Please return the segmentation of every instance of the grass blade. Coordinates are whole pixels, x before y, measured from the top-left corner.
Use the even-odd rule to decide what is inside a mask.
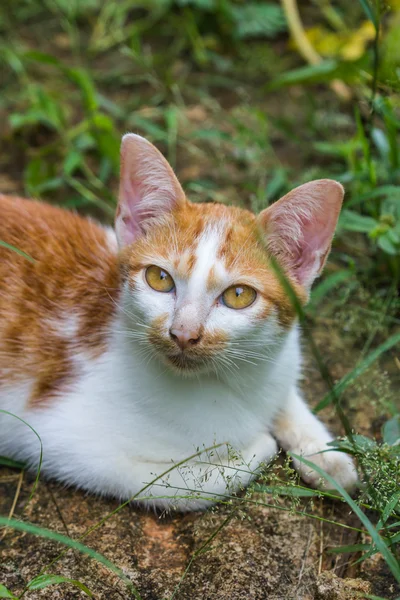
[[[349,545],[345,546],[341,546],[329,549],[328,552],[330,554],[335,554],[350,553],[368,550],[370,547],[370,545],[365,543],[360,543],[358,544]]]
[[[359,2],[369,20],[374,24],[375,28],[377,28],[378,24],[376,16],[369,2],[369,0],[359,0]]]
[[[308,305],[308,310],[312,310],[316,308],[316,307],[326,295],[341,283],[349,279],[353,276],[353,272],[349,270],[341,270],[331,274],[327,277],[320,283],[315,287],[311,293],[311,297],[310,301]]]
[[[0,246],[10,250],[16,253],[30,261],[31,262],[35,264],[36,260],[26,253],[18,248],[1,240],[0,241]]]
[[[35,434],[38,439],[40,446],[40,452],[37,472],[31,493],[25,505],[26,506],[31,500],[36,490],[38,483],[40,475],[42,465],[43,457],[43,448],[41,439],[39,435],[33,427],[23,419],[12,413],[11,412],[0,409],[0,413],[8,415],[18,420],[24,424]]]
[[[252,488],[255,492],[261,492],[269,494],[277,494],[281,496],[308,497],[318,497],[321,495],[319,491],[314,490],[305,488],[298,488],[294,486],[286,485],[288,486],[273,486],[257,485],[253,485]]]
[[[375,349],[358,365],[349,373],[346,374],[334,387],[320,402],[314,409],[314,413],[318,412],[329,405],[335,397],[342,393],[353,381],[367,370],[379,357],[382,354],[400,342],[400,333],[391,336]]]
[[[93,597],[93,593],[83,584],[79,581],[58,575],[44,574],[45,575],[40,575],[29,582],[28,587],[29,590],[38,590],[43,589],[51,585],[55,585],[61,583],[68,583],[79,589],[85,593],[88,597]]]
[[[376,527],[378,531],[380,530],[389,518],[393,515],[397,505],[400,501],[400,490],[395,492],[387,504],[384,509],[381,517]]]
[[[15,600],[15,597],[4,585],[0,584],[0,598],[6,598],[10,599]]]
[[[3,466],[11,468],[19,469],[23,469],[25,468],[25,464],[21,462],[12,460],[7,457],[3,456],[0,456],[0,465]]]

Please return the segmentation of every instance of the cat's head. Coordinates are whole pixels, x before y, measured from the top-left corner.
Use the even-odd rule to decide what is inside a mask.
[[[132,338],[149,356],[155,355],[174,369],[186,374],[207,370],[223,371],[270,359],[269,351],[291,328],[296,318],[296,310],[285,283],[285,276],[302,303],[306,302],[311,284],[322,269],[329,252],[343,197],[343,187],[333,180],[318,180],[300,186],[256,216],[247,210],[213,203],[195,204],[188,201],[171,167],[158,150],[144,138],[128,133],[123,139],[121,149],[121,175],[116,227],[121,263],[125,279],[122,310],[128,320]],[[277,272],[277,263],[283,271]]]

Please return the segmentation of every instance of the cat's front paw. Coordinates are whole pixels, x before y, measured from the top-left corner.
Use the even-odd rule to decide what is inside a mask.
[[[340,452],[331,450],[329,446],[317,441],[313,441],[306,444],[299,449],[293,449],[291,453],[302,457],[318,466],[333,478],[339,484],[348,491],[354,491],[358,480],[357,472],[352,458],[347,454]],[[335,489],[331,482],[323,478],[318,472],[299,460],[293,456],[293,462],[296,469],[299,473],[304,481],[313,487],[325,490]]]

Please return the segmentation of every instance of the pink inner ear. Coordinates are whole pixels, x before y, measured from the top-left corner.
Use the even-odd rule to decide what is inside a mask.
[[[124,245],[131,244],[141,233],[139,221],[136,217],[134,211],[131,207],[137,205],[139,196],[135,192],[134,186],[132,186],[129,181],[121,181],[121,185],[123,186],[123,191],[119,193],[125,198],[129,198],[129,202],[124,203],[123,209],[119,204],[117,211],[116,218],[121,221],[120,229],[124,231],[122,236]]]
[[[282,264],[295,278],[302,285],[308,289],[322,269],[329,252],[343,197],[343,187],[333,180],[318,180],[303,185],[292,191],[272,206],[261,213],[260,219],[266,233],[266,242],[271,252],[280,260]]]
[[[329,252],[334,231],[337,222],[332,223],[331,215],[326,215],[326,221],[313,214],[310,219],[305,218],[302,222],[302,238],[293,248],[295,257],[296,271],[296,275],[300,283],[307,285],[309,278],[313,280],[320,272],[323,267],[327,253]]]
[[[159,151],[149,142],[143,138],[134,134],[128,134],[123,137],[121,148],[121,164],[119,198],[115,227],[120,246],[131,244],[139,237],[154,220],[171,211],[185,202],[185,195],[171,167]]]

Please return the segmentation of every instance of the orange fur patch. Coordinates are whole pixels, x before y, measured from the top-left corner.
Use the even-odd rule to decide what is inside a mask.
[[[0,239],[33,257],[33,262],[4,247],[0,248],[0,383],[23,378],[33,379],[31,404],[45,402],[72,385],[77,374],[74,359],[79,352],[86,352],[94,356],[102,353],[107,339],[109,322],[116,310],[116,302],[119,294],[120,280],[117,258],[108,246],[107,232],[94,223],[75,214],[42,203],[4,196],[0,196]]]
[[[218,287],[218,281],[215,268],[214,265],[210,270],[209,274],[207,279],[206,286],[207,291],[211,292],[212,291]]]

